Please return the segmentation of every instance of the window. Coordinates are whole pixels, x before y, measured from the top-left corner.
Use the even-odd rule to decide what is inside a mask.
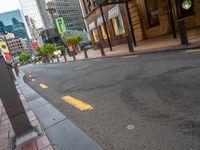
[[[150,28],[151,27],[156,26],[160,24],[159,19],[159,11],[158,7],[157,0],[146,0],[146,5],[148,20]]]
[[[119,35],[125,33],[123,22],[121,15],[118,16],[114,18],[112,18],[112,21],[114,29],[115,35]]]
[[[101,23],[100,28],[101,32],[103,37],[103,39],[107,39],[107,36],[106,31],[103,23],[102,25]],[[108,34],[109,34],[109,33],[108,32]],[[109,37],[110,37],[110,36],[109,35]]]
[[[92,34],[95,42],[98,42],[99,41],[99,37],[97,29],[96,28],[92,30]]]

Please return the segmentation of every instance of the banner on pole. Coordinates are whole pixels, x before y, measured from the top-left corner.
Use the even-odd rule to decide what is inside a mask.
[[[58,30],[59,34],[61,34],[67,31],[63,17],[60,17],[56,18],[56,26]]]

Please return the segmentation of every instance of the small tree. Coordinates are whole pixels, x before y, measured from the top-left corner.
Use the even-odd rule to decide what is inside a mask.
[[[28,61],[31,57],[31,55],[26,52],[22,52],[19,57],[20,62],[25,63],[29,62]]]
[[[46,55],[47,53],[47,55],[51,60],[53,56],[55,51],[56,51],[56,49],[52,44],[48,43],[44,46],[43,50]]]

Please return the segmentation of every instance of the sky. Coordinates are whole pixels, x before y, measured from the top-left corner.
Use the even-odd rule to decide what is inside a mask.
[[[18,0],[0,0],[0,13],[9,11],[13,10],[20,9],[20,5]]]

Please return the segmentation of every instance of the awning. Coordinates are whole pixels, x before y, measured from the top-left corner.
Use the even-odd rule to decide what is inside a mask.
[[[117,5],[108,11],[108,18],[111,19],[114,17],[118,16],[119,14],[120,16],[120,8],[118,3]]]
[[[89,29],[90,31],[96,28],[95,22],[93,22],[89,24]]]
[[[102,24],[103,24],[103,17],[101,15],[97,20],[97,24],[98,26]]]
[[[101,25],[102,23],[103,25],[103,17],[101,15],[97,20],[97,26]],[[104,18],[106,21],[106,16],[104,14]]]

